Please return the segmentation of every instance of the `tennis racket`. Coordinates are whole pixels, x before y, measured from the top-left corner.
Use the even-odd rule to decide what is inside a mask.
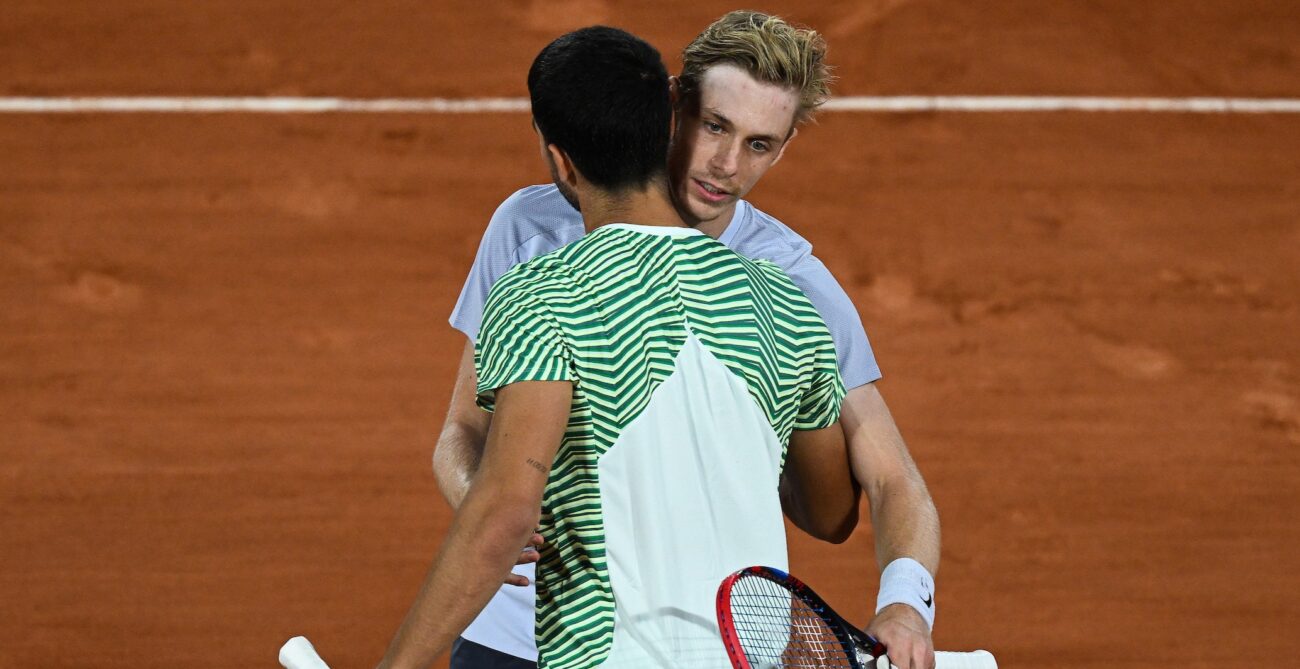
[[[321,659],[310,642],[304,637],[298,636],[290,639],[283,645],[279,653],[279,660],[284,669],[329,669],[328,665]]]
[[[807,586],[793,576],[775,568],[756,566],[741,570],[725,578],[717,592],[717,615],[723,642],[734,669],[778,669],[785,668],[832,669],[875,669],[878,658],[884,656],[886,649],[880,642],[848,623]],[[996,660],[987,650],[966,653],[936,652],[936,669],[997,669]]]

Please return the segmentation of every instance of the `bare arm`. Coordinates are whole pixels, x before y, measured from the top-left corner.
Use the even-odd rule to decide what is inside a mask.
[[[461,358],[446,420],[434,451],[433,462],[434,474],[441,492],[453,508],[459,508],[467,493],[482,456],[488,433],[492,415],[476,406],[476,391],[477,381],[474,357],[474,342],[468,341]]]
[[[542,497],[553,458],[567,426],[572,395],[571,382],[520,382],[497,390],[497,408],[476,477],[411,608],[379,666],[386,668],[427,668],[469,624],[495,592],[538,522]]]
[[[476,403],[477,377],[475,367],[473,342],[468,342],[462,355],[446,421],[435,448],[433,459],[433,469],[440,490],[454,510],[460,508],[469,490],[482,457],[490,426],[492,414],[479,408]],[[517,555],[516,564],[536,563],[540,557],[537,549],[543,544],[543,536],[533,533],[525,549]],[[522,587],[530,584],[529,578],[521,574],[511,573],[504,579],[506,584]]]
[[[940,528],[938,514],[923,480],[875,383],[850,390],[843,404],[841,418],[848,436],[851,462],[855,478],[867,492],[875,535],[876,560],[881,568],[898,558],[909,557],[922,564],[932,576],[937,574],[940,558]],[[883,608],[867,627],[867,631],[888,646],[891,663],[904,669],[929,669],[935,665],[931,631],[919,613],[906,604],[894,604]]]
[[[799,528],[817,538],[838,544],[848,539],[858,522],[858,505],[861,489],[853,477],[846,451],[844,432],[839,422],[825,429],[808,431],[794,430],[791,435],[781,489],[782,504],[786,514]]]
[[[936,576],[940,559],[940,528],[938,514],[924,482],[882,397],[874,384],[867,384],[850,390],[844,400],[841,417],[848,439],[854,477],[864,488],[870,502],[872,523],[875,533],[877,563],[882,568],[895,559],[906,556],[916,560]]]

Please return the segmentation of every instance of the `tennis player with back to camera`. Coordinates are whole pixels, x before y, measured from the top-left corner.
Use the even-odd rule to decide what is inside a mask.
[[[848,389],[842,416],[855,476],[868,495],[875,532],[877,561],[883,569],[876,616],[866,629],[889,647],[894,664],[908,669],[928,667],[932,661],[933,577],[939,563],[939,524],[934,505],[876,386],[880,373],[860,319],[847,295],[798,234],[742,199],[764,174],[778,162],[798,131],[830,94],[824,42],[817,33],[758,12],[735,11],[714,22],[683,51],[683,74],[675,79],[676,131],[670,153],[669,179],[679,213],[690,223],[745,256],[775,261],[811,300],[834,336],[841,373]],[[440,487],[453,507],[460,507],[481,456],[492,416],[475,406],[474,341],[478,335],[484,301],[493,284],[512,266],[576,241],[585,234],[581,215],[553,185],[523,188],[504,201],[491,220],[450,322],[468,337],[445,426],[433,460]],[[515,572],[457,642],[451,661],[452,669],[524,669],[535,666],[533,565],[538,553],[526,550]],[[825,540],[842,541],[855,522],[810,518],[800,505],[799,475],[790,470],[781,483],[786,514],[802,529]]]
[[[476,346],[477,403],[494,414],[476,475],[421,590],[380,666],[425,667],[447,649],[498,588],[536,527],[546,536],[537,582],[538,665],[552,669],[717,669],[728,664],[714,609],[717,584],[732,571],[754,562],[785,567],[788,558],[778,485],[786,459],[796,466],[810,517],[853,518],[858,500],[838,419],[844,391],[831,335],[812,304],[775,263],[747,259],[682,221],[671,200],[666,173],[672,114],[668,76],[655,48],[621,30],[596,26],[559,37],[536,56],[528,77],[534,124],[560,193],[583,213],[584,238],[512,269],[492,286]]]

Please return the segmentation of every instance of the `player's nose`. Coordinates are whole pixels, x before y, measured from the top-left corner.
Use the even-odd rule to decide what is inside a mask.
[[[709,164],[711,170],[714,176],[721,177],[729,177],[735,174],[738,163],[737,146],[733,143],[724,143],[719,145],[712,155]]]

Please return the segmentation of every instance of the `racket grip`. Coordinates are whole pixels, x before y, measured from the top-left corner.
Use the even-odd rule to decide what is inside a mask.
[[[279,655],[280,664],[286,669],[329,669],[328,665],[321,659],[310,642],[304,636],[296,636],[287,641],[280,650]]]
[[[952,652],[936,651],[936,669],[997,669],[997,664],[993,655],[984,649],[971,652]]]

